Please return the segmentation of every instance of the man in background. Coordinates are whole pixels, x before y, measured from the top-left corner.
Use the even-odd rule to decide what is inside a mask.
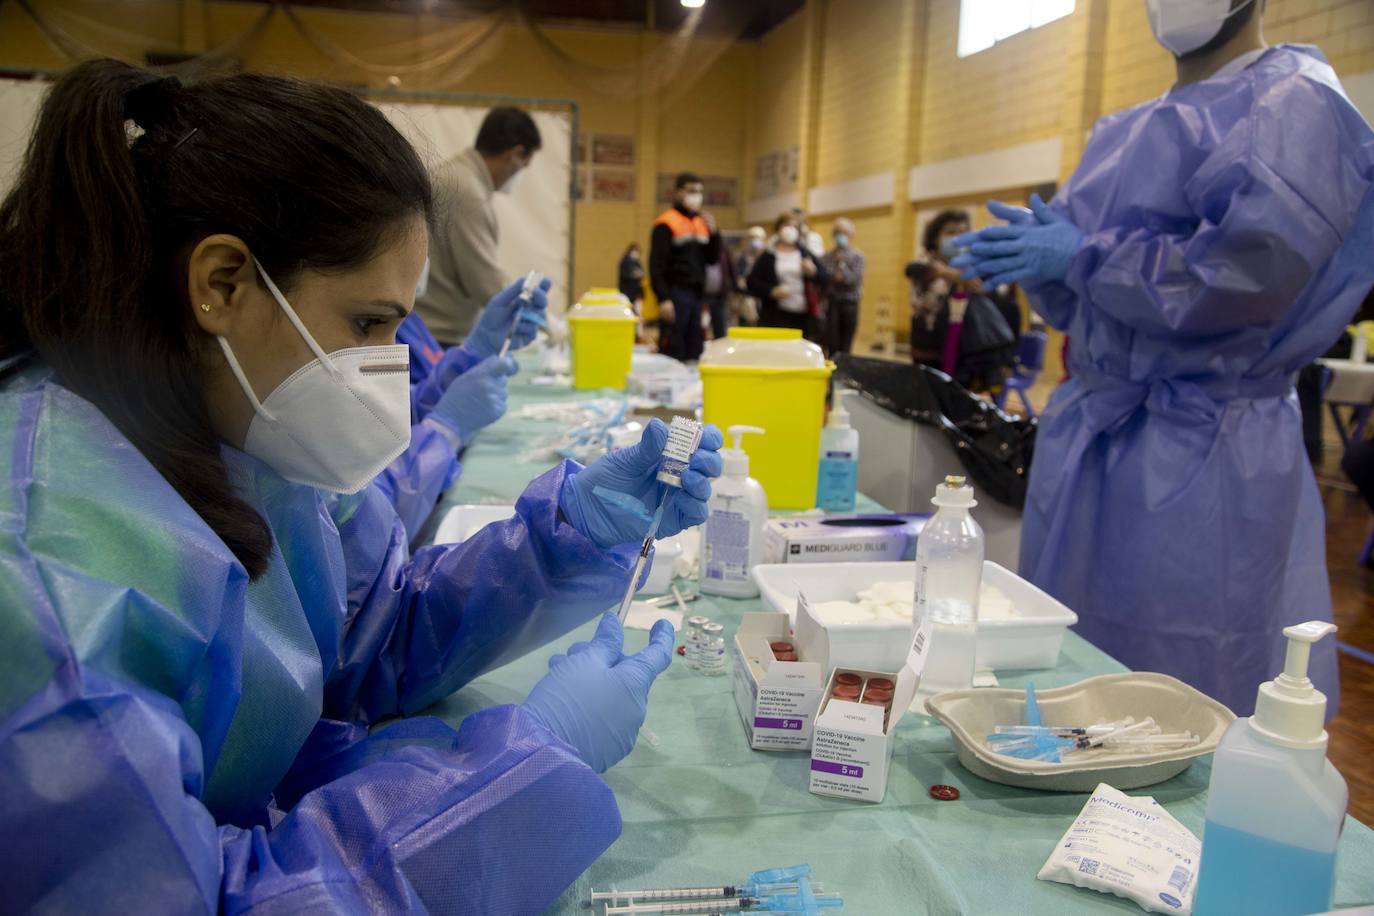
[[[849,218],[839,217],[833,225],[834,248],[822,257],[822,266],[826,268],[830,278],[827,295],[828,301],[828,348],[832,354],[850,352],[858,321],[859,305],[862,298],[865,263],[864,253],[853,245],[855,226]]]
[[[659,302],[660,322],[659,351],[685,362],[699,359],[703,350],[702,309],[707,265],[717,263],[720,256],[720,238],[714,218],[701,210],[704,198],[704,184],[696,174],[685,172],[677,176],[674,185],[674,206],[658,217],[652,230],[649,270],[651,284]]]
[[[442,164],[433,177],[439,211],[430,240],[430,265],[427,289],[415,306],[437,341],[449,347],[464,340],[484,305],[507,285],[507,279],[497,262],[499,230],[493,199],[494,192],[510,193],[517,174],[529,165],[542,144],[539,132],[529,113],[513,107],[497,107],[488,112],[481,125],[474,146]]]

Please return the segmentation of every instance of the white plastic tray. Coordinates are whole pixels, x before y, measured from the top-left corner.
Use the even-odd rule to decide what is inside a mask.
[[[1159,752],[1115,755],[1109,761],[1101,758],[1057,763],[1024,760],[997,754],[986,745],[986,736],[997,726],[1022,723],[1026,691],[983,688],[942,693],[926,701],[929,712],[951,730],[961,765],[983,779],[1013,786],[1052,791],[1091,792],[1102,782],[1124,791],[1160,783],[1184,771],[1193,759],[1214,752],[1222,736],[1235,717],[1227,707],[1174,678],[1159,673],[1133,672],[1090,678],[1066,687],[1036,691],[1043,722],[1048,725],[1075,725],[1153,717],[1165,733],[1192,732],[1202,739],[1199,745]]]
[[[989,561],[984,563],[983,582],[1000,590],[1016,608],[1019,616],[979,622],[976,665],[981,669],[1004,670],[1055,668],[1066,630],[1078,622],[1077,615],[1055,599],[998,564]],[[876,562],[872,563],[764,564],[754,568],[753,575],[765,602],[774,610],[789,614],[795,627],[796,597],[800,589],[813,604],[828,601],[855,601],[859,592],[880,581],[907,580],[914,584],[915,562]],[[897,671],[905,661],[907,624],[879,623],[828,627],[833,664],[882,671]]]

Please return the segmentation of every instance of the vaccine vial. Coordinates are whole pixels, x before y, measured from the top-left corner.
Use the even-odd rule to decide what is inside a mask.
[[[685,643],[686,647],[684,657],[689,668],[700,669],[700,646],[702,638],[702,627],[706,624],[711,622],[708,617],[698,615],[687,618],[686,625]]]
[[[703,424],[698,421],[678,416],[673,418],[669,426],[667,443],[664,448],[657,480],[674,487],[682,488],[682,475],[688,468],[691,456],[699,444],[703,433]]]
[[[836,683],[832,690],[831,695],[834,699],[849,701],[857,701],[860,695],[859,686]]]
[[[725,674],[725,645],[723,633],[724,628],[721,623],[709,622],[702,626],[702,637],[699,650],[699,666],[702,673],[712,677]]]

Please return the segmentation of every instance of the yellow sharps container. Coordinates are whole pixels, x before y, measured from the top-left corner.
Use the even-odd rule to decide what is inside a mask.
[[[703,420],[724,430],[735,423],[766,428],[767,434],[746,439],[746,450],[750,457],[750,473],[764,488],[770,509],[807,509],[815,507],[820,443],[828,382],[835,365],[826,361],[820,347],[801,338],[801,331],[769,328],[731,328],[724,339],[709,342],[698,367],[703,385]]]
[[[574,389],[594,389],[609,388],[624,390],[631,365],[635,336],[636,318],[624,296],[614,291],[609,295],[594,289],[570,310],[568,318],[571,331],[571,355]]]

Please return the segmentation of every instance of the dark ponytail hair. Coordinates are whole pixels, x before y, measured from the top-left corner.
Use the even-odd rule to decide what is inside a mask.
[[[302,269],[344,269],[364,263],[415,217],[432,218],[431,184],[415,151],[376,109],[343,89],[272,76],[242,74],[182,87],[175,79],[107,59],[80,64],[55,84],[43,107],[17,184],[0,207],[0,358],[31,352],[54,369],[62,384],[99,407],[231,549],[253,578],[265,572],[271,555],[271,534],[265,519],[234,494],[202,394],[204,337],[187,302],[186,259],[200,239],[220,232],[240,237],[283,289],[289,289]]]

